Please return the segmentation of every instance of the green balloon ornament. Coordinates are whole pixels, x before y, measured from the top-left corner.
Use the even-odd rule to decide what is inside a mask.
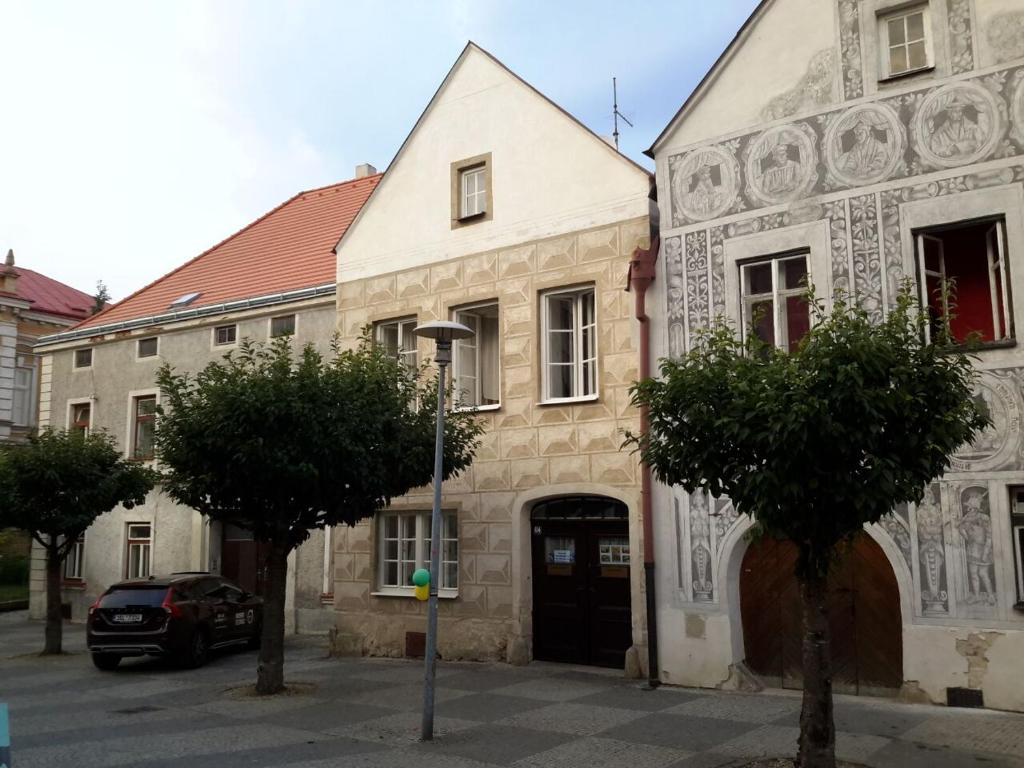
[[[412,581],[415,586],[420,587],[429,585],[430,581],[430,574],[427,569],[419,568],[412,575]]]

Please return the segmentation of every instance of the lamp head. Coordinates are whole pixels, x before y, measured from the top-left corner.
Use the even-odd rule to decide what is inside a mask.
[[[417,336],[432,339],[439,344],[449,344],[455,340],[473,337],[473,331],[464,325],[456,322],[448,321],[436,321],[418,325],[413,331]]]

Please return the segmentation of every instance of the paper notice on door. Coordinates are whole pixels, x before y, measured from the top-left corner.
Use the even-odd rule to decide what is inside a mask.
[[[571,564],[574,560],[574,554],[573,550],[567,549],[557,549],[552,551],[552,562],[556,563]]]

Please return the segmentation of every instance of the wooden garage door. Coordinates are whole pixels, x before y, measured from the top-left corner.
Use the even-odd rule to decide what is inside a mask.
[[[881,548],[866,534],[860,534],[847,546],[830,574],[828,608],[831,633],[834,688],[837,692],[877,694],[900,688],[902,682],[901,619],[898,588],[894,573]],[[741,610],[747,666],[771,685],[792,688],[802,688],[801,655],[802,630],[799,589],[794,574],[797,551],[791,542],[765,539],[750,546],[744,557],[741,574]]]

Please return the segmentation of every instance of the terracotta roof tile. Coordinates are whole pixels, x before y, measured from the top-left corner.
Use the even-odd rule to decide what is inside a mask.
[[[328,284],[336,281],[336,259],[333,248],[382,176],[378,174],[299,193],[222,242],[76,327],[84,328],[143,318],[170,311],[172,302],[197,291],[200,295],[186,306],[191,309],[242,299]]]
[[[18,275],[17,290],[14,297],[31,302],[31,311],[51,314],[74,319],[87,318],[94,304],[94,297],[32,270],[15,265],[14,270]]]

